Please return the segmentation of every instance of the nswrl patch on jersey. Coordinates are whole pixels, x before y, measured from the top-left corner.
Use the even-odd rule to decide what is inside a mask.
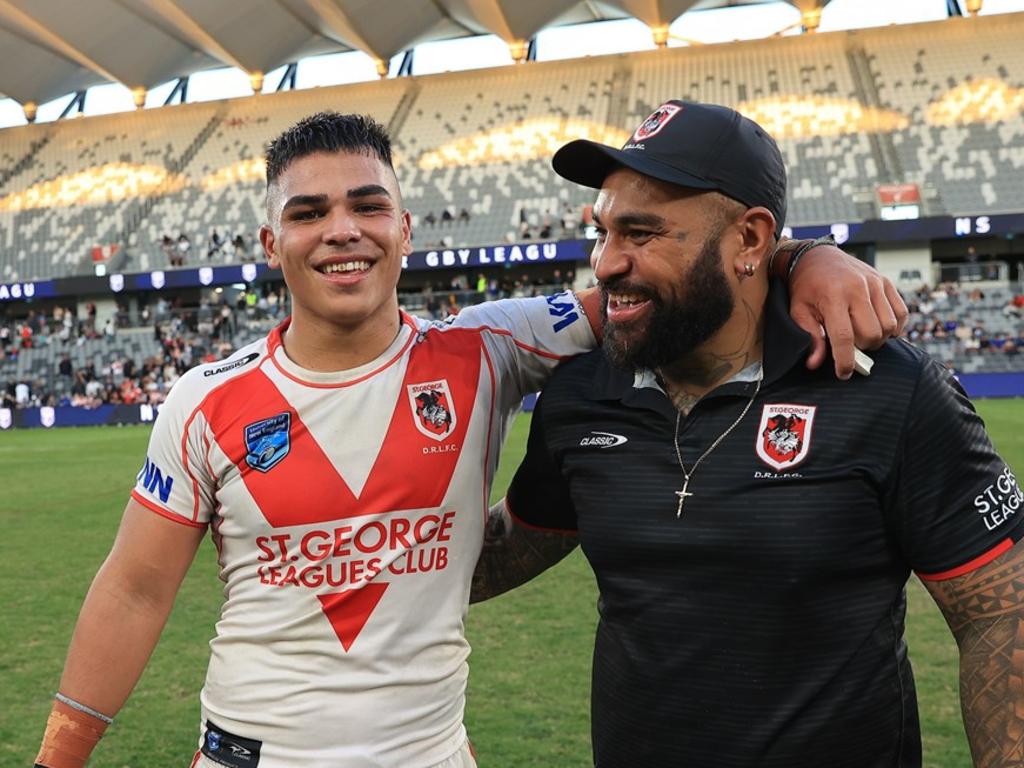
[[[756,441],[756,452],[760,459],[777,471],[786,471],[803,462],[808,456],[811,444],[812,429],[816,407],[794,404],[764,404]]]
[[[248,425],[244,429],[245,444],[247,449],[245,460],[250,467],[261,472],[268,472],[288,455],[290,448],[290,413],[286,412]]]

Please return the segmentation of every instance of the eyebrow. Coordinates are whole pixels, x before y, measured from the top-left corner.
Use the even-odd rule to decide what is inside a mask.
[[[328,198],[324,193],[317,195],[297,195],[293,196],[286,201],[282,207],[282,212],[295,207],[308,205],[310,206],[321,205],[327,202]]]
[[[348,190],[346,197],[350,199],[371,196],[381,195],[391,197],[390,193],[386,188],[381,185],[375,184],[369,184]]]
[[[636,226],[652,228],[664,228],[666,223],[662,217],[648,213],[637,212],[635,213],[626,213],[615,217],[614,222],[617,228],[625,229]],[[602,223],[599,216],[595,211],[592,215],[593,220],[598,224]]]
[[[295,195],[288,199],[282,207],[282,212],[295,207],[325,205],[328,201],[328,195],[324,194],[314,195]],[[383,186],[376,184],[367,184],[347,191],[346,196],[349,200],[372,196],[382,195],[391,198],[390,192]]]

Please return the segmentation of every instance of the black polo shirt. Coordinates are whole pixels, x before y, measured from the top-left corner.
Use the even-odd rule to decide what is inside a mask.
[[[897,340],[876,353],[873,374],[838,382],[829,366],[809,373],[803,363],[810,340],[789,318],[785,290],[774,285],[766,309],[764,377],[760,393],[742,422],[693,473],[682,518],[675,518],[683,478],[672,443],[676,412],[663,391],[611,366],[599,350],[566,363],[555,372],[534,413],[526,456],[507,495],[512,514],[531,526],[576,532],[600,585],[599,622],[594,655],[592,721],[595,762],[601,768],[673,767],[854,768],[920,766],[921,746],[914,683],[904,641],[905,584],[912,569],[925,578],[948,578],[993,560],[1024,534],[1021,490],[1005,462],[998,457],[964,392],[947,371],[916,348]],[[740,414],[755,384],[732,381],[705,396],[682,422],[679,443],[687,469]]]

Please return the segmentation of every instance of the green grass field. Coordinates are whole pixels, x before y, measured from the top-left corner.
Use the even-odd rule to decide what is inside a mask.
[[[12,432],[0,434],[0,504],[5,574],[0,581],[0,768],[31,765],[58,678],[75,617],[88,585],[108,549],[146,445],[147,427]],[[526,587],[471,610],[468,631],[474,648],[466,721],[483,766],[582,768],[591,764],[589,742],[589,675],[597,590],[584,560],[576,554]],[[204,677],[208,643],[222,598],[213,549],[206,541],[184,585],[167,628],[140,684],[89,764],[101,768],[184,767],[194,748],[198,716],[197,694]],[[920,585],[910,584],[911,615],[908,634],[917,677],[925,733],[925,765],[958,768],[971,764],[959,717],[954,645],[943,620]],[[1018,401],[989,401],[978,404],[997,446],[1014,468],[1024,467],[1024,404]],[[520,417],[506,447],[496,487],[502,489],[522,454],[528,420]]]

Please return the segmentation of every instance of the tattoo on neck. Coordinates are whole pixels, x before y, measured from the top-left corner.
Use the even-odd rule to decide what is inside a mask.
[[[668,384],[668,394],[675,408],[684,416],[688,416],[699,400],[701,396],[673,386]]]
[[[683,388],[685,384],[707,391],[760,359],[763,334],[763,324],[747,300],[742,301],[746,325],[739,348],[734,351],[696,353],[674,363],[660,368],[657,372],[677,409],[687,415],[700,396],[686,392]]]

